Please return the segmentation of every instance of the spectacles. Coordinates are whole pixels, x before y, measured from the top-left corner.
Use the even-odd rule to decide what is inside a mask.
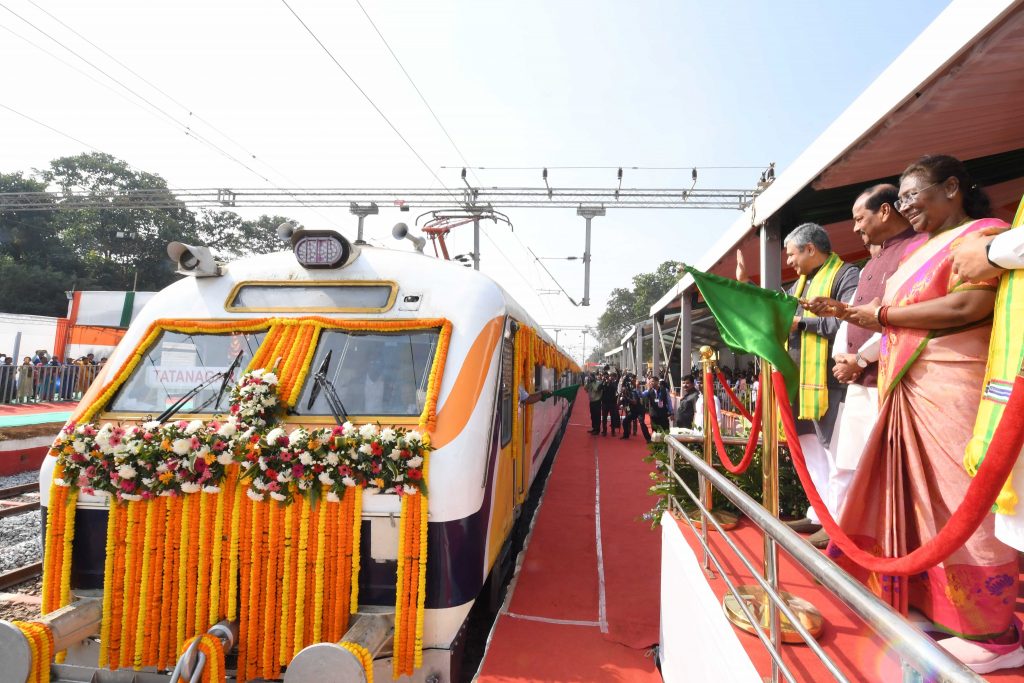
[[[916,202],[918,195],[922,192],[941,183],[944,181],[939,181],[920,189],[906,193],[898,198],[893,204],[893,206],[897,211],[901,212],[912,204]]]

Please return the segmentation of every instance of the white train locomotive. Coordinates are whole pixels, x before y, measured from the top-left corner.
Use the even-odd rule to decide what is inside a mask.
[[[556,449],[568,419],[569,400],[521,401],[523,393],[550,392],[576,383],[578,369],[505,291],[481,273],[412,251],[354,245],[335,232],[299,229],[291,235],[292,250],[216,264],[205,249],[174,245],[168,251],[188,276],[159,292],[137,318],[82,402],[40,473],[44,520],[49,512],[46,608],[68,604],[42,620],[57,651],[70,646],[63,663],[52,667],[56,680],[78,680],[88,670],[100,681],[118,666],[164,673],[175,664],[161,655],[211,627],[206,614],[223,622],[213,629],[227,651],[225,680],[340,680],[353,660],[374,668],[379,681],[395,672],[404,680],[449,681],[458,675],[470,608],[506,578],[513,529],[539,470]],[[270,531],[256,519],[278,486],[253,488],[222,505],[197,485],[151,499],[141,481],[155,491],[175,473],[158,461],[149,479],[117,460],[110,470],[116,497],[82,483],[70,518],[54,527],[51,482],[58,459],[72,453],[81,483],[94,474],[89,457],[101,458],[99,440],[119,458],[144,457],[158,423],[179,425],[181,440],[157,436],[169,458],[193,470],[218,467],[217,433],[231,434],[210,420],[232,412],[230,383],[257,365],[275,373],[281,396],[280,433],[307,439],[294,455],[307,464],[336,446],[358,460],[398,433],[430,443],[428,483],[420,495],[392,478],[386,484],[370,475],[351,489],[358,498],[352,577],[353,616],[342,621],[346,631],[331,633],[325,614],[349,603],[310,597],[343,578],[336,569],[351,560],[330,560],[337,528],[318,540],[311,528],[334,512],[338,500],[324,483],[312,498],[284,471],[280,491],[299,503],[276,516],[285,531]],[[424,570],[402,585],[403,503],[425,497]],[[238,472],[218,486],[243,485],[247,466],[266,482],[266,455],[288,439],[257,432],[245,442],[232,441]],[[41,656],[25,630],[0,624],[0,656],[8,673]],[[121,522],[107,523],[116,498],[160,507],[157,513],[121,513]],[[415,590],[420,580],[421,624],[396,608],[396,596]],[[283,620],[268,669],[252,663],[267,647],[263,628],[274,620]],[[102,595],[106,573],[127,577],[113,595]],[[197,537],[195,556],[168,564],[182,545]],[[400,671],[392,660],[400,648],[417,656]],[[129,624],[118,622],[119,609],[142,602]],[[275,548],[275,532],[283,571],[265,559],[268,547]],[[160,625],[181,612],[168,643]],[[137,439],[119,457],[111,439]],[[200,429],[215,441],[194,439],[189,452],[187,432]],[[265,588],[273,586],[284,591],[268,608]],[[203,592],[177,582],[185,577],[199,577]],[[332,643],[347,640],[359,646],[342,650]],[[211,594],[204,593],[208,575],[216,583]],[[388,455],[401,464],[398,446]],[[62,570],[67,594],[59,596]]]

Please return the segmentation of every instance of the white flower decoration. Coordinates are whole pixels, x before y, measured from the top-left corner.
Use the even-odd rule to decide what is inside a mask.
[[[252,490],[251,488],[246,488],[246,495],[252,500],[257,502],[261,502],[265,500],[265,495]]]

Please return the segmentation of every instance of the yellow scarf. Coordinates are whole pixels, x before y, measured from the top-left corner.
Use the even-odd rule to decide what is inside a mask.
[[[824,415],[829,406],[827,384],[828,348],[829,344],[827,339],[813,332],[804,330],[801,334],[799,380],[798,418],[816,420]],[[837,275],[844,262],[833,251],[808,284],[807,276],[801,276],[797,285],[795,295],[799,298],[804,297],[804,289],[808,299],[820,296],[829,297]],[[818,317],[806,310],[803,316],[807,318]]]
[[[972,438],[967,446],[964,461],[965,468],[970,475],[974,476],[986,453],[994,431],[1001,419],[1005,405],[1024,356],[1024,333],[1021,328],[1024,317],[1024,270],[1009,270],[1002,275],[997,292],[983,392]],[[995,503],[996,513],[1012,515],[1018,500],[1010,475]],[[1022,199],[1012,224],[1012,229],[1019,229],[1024,221],[1024,199]]]

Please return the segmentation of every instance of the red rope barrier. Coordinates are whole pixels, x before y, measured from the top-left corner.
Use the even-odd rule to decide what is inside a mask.
[[[798,475],[812,506],[833,542],[854,562],[872,572],[890,575],[910,575],[920,573],[944,560],[972,536],[991,509],[1024,446],[1024,373],[1017,376],[1011,395],[991,441],[985,459],[968,488],[964,499],[947,523],[933,539],[902,557],[882,558],[860,548],[842,530],[831,516],[811,481],[796,432],[795,425],[782,374],[774,370],[772,378],[783,426]]]
[[[750,413],[745,407],[741,401],[732,390],[723,374],[721,370],[718,370],[716,374],[717,379],[723,387],[734,406],[741,415],[753,424],[754,420]]]
[[[710,426],[717,453],[722,466],[729,472],[733,474],[742,474],[747,470],[751,462],[756,447],[761,425],[761,400],[763,393],[763,387],[759,388],[751,430],[745,449],[744,456],[738,464],[733,464],[727,455],[725,445],[722,439],[715,403],[713,391],[713,383],[710,370],[704,372],[704,397],[712,397],[704,402],[710,414]]]

